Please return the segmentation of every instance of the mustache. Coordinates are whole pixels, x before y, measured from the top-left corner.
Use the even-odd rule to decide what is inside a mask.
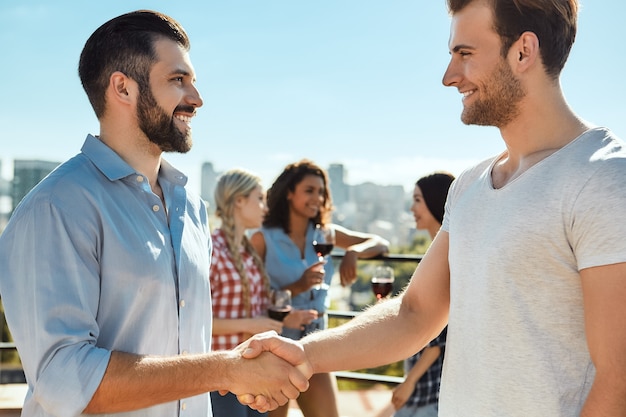
[[[178,112],[191,113],[192,113],[194,117],[196,114],[196,109],[194,106],[188,105],[179,105],[174,109],[174,113]]]

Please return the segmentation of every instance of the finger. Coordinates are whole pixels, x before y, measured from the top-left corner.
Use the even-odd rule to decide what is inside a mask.
[[[248,405],[252,405],[255,403],[255,399],[254,395],[250,394],[243,394],[236,397],[241,404],[248,406]],[[221,395],[221,390],[220,393]]]
[[[280,404],[274,399],[270,399],[268,404],[267,406],[267,410],[273,410],[279,407],[282,404]]]
[[[301,392],[307,391],[309,384],[308,379],[313,375],[313,371],[308,361],[303,362],[295,366],[295,369],[290,370],[289,375],[290,382]]]
[[[282,391],[279,391],[274,394],[271,400],[276,402],[277,406],[275,407],[282,406],[283,406],[289,402],[290,398],[285,395]],[[292,390],[294,390],[295,391],[296,390],[292,388]]]
[[[287,401],[290,399],[297,399],[301,392],[292,385],[287,385],[289,386],[286,386],[281,390],[282,392],[288,400]],[[285,404],[280,404],[283,405]]]
[[[260,333],[256,335],[252,338],[248,339],[244,344],[247,343],[246,349],[243,351],[242,356],[247,359],[251,359],[259,356],[262,352],[270,350],[270,347],[266,348],[266,344],[264,340],[270,339],[273,337],[277,336],[277,332],[271,330],[266,332]]]
[[[261,413],[265,413],[276,408],[278,407],[276,406],[272,409],[271,403],[267,398],[262,395],[256,395],[254,403],[250,407],[260,412]]]
[[[343,287],[344,285],[344,287],[348,284],[347,280],[347,276],[346,278],[345,274],[340,274],[340,280]]]
[[[271,409],[270,405],[270,401],[266,400],[268,399],[262,395],[257,395],[255,396],[251,394],[245,394],[237,397],[240,403],[247,406],[252,409],[259,411],[261,413],[265,413]]]

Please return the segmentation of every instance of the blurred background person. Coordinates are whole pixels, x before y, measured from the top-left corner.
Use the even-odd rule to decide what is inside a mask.
[[[213,248],[210,270],[210,275],[213,321],[212,350],[228,350],[235,347],[254,334],[270,330],[281,333],[284,325],[299,328],[317,318],[317,310],[294,310],[281,322],[267,317],[269,281],[262,262],[246,235],[246,229],[259,228],[266,213],[265,196],[260,178],[252,173],[242,169],[233,169],[224,173],[218,180],[215,192],[216,214],[221,219],[221,226],[212,232]],[[235,395],[230,392],[223,396],[216,392],[210,392],[214,417],[256,417],[265,415],[239,403]]]
[[[442,330],[439,336],[434,339],[423,349],[404,361],[405,381],[394,389],[391,401],[395,410],[394,417],[437,417],[439,392],[447,331],[447,327]],[[420,178],[416,183],[413,194],[413,203],[411,207],[415,220],[417,229],[427,230],[432,241],[439,230],[443,221],[445,203],[449,188],[454,179],[454,175],[444,172],[437,172]]]
[[[377,235],[352,231],[335,224],[331,224],[332,204],[327,173],[312,161],[304,159],[298,162],[287,165],[267,192],[268,211],[260,231],[253,234],[252,243],[263,260],[273,289],[290,289],[294,308],[317,310],[320,316],[302,329],[283,329],[283,335],[297,340],[307,334],[327,326],[326,310],[329,306],[328,291],[334,271],[332,262],[320,259],[313,245],[316,226],[333,228],[335,235],[335,246],[346,250],[339,267],[341,284],[345,286],[352,284],[357,278],[356,259],[374,257],[388,252],[389,243]],[[313,374],[309,389],[300,395],[297,401],[305,417],[338,417],[336,398],[336,380],[330,373]],[[273,417],[282,417],[287,415],[289,404],[269,413]]]

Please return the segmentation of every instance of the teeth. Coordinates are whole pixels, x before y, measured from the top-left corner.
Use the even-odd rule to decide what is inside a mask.
[[[464,97],[468,97],[469,95],[473,94],[473,90],[471,91],[466,91],[461,93]]]
[[[174,117],[188,124],[191,122],[191,117],[182,115],[175,115]]]

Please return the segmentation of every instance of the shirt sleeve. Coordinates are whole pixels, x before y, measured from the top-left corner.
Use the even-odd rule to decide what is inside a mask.
[[[626,186],[624,186],[624,173],[626,169],[626,158],[610,158],[603,161],[598,170],[593,174],[582,188],[575,202],[569,221],[569,238],[580,270],[591,267],[626,262],[626,224],[623,220],[626,216]]]
[[[96,321],[100,285],[92,222],[77,223],[78,216],[71,211],[71,203],[67,202],[67,211],[54,204],[53,198],[44,193],[17,210],[0,239],[0,289],[8,323],[20,355],[29,385],[30,394],[52,415],[78,415],[84,410],[100,383],[109,361],[110,351],[95,346],[99,331]]]

